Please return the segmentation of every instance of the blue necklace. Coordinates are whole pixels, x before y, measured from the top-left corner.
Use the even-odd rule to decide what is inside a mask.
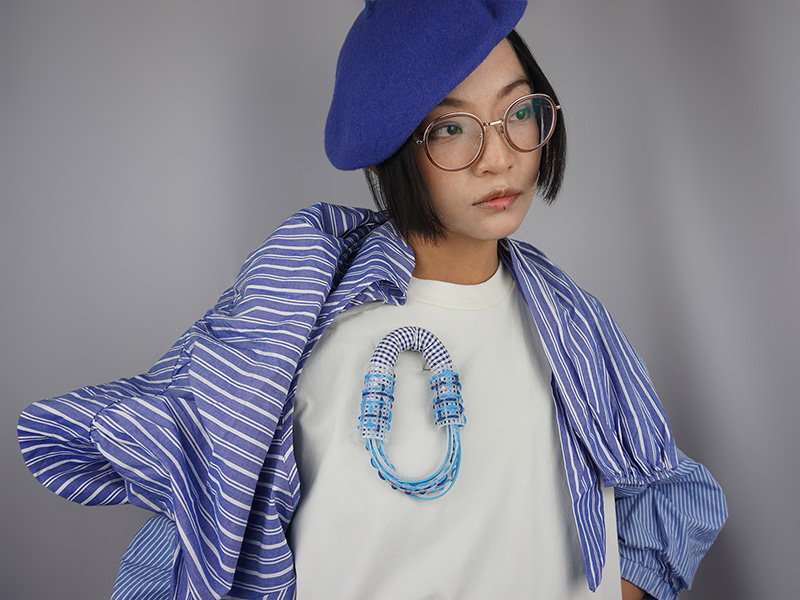
[[[393,330],[383,338],[374,351],[365,378],[365,386],[362,391],[361,412],[359,419],[359,429],[372,458],[371,463],[378,471],[379,476],[390,484],[392,488],[403,492],[412,497],[429,500],[441,497],[453,486],[458,475],[461,459],[460,430],[466,423],[461,395],[461,386],[458,373],[454,371],[451,359],[448,352],[440,340],[431,332],[419,327],[408,326]],[[432,372],[431,387],[434,393],[433,401],[434,421],[438,428],[448,427],[448,452],[439,467],[428,476],[418,480],[408,480],[400,476],[384,452],[383,443],[390,429],[395,382],[394,366],[400,353],[408,350],[421,352]]]

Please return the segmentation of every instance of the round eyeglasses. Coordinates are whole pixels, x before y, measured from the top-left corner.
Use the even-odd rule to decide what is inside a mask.
[[[454,112],[440,116],[427,125],[422,135],[413,139],[416,144],[423,145],[428,158],[437,167],[446,171],[457,171],[467,168],[480,158],[485,145],[485,132],[488,127],[499,126],[501,133],[513,149],[520,152],[532,152],[542,147],[551,137],[555,128],[557,117],[557,112],[561,107],[545,94],[529,94],[515,100],[506,110],[502,119],[490,122],[483,122],[474,114],[463,112]]]

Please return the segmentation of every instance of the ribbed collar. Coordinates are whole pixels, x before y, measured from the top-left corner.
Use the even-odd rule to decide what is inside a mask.
[[[408,290],[408,299],[452,309],[465,310],[479,310],[489,308],[498,304],[508,297],[516,285],[513,278],[501,263],[492,277],[486,281],[478,284],[467,285],[445,282],[436,280],[418,279],[412,275]]]

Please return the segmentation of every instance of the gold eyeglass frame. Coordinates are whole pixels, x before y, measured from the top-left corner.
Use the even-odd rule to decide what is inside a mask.
[[[510,103],[505,112],[502,119],[490,122],[483,122],[476,115],[466,112],[453,112],[442,115],[433,120],[425,129],[420,138],[412,138],[415,144],[423,146],[427,157],[433,165],[445,171],[453,172],[466,169],[476,162],[481,156],[485,147],[486,131],[489,127],[498,126],[502,136],[514,150],[525,153],[534,151],[544,146],[551,138],[555,130],[558,112],[562,105],[556,105],[553,99],[547,94],[534,94],[521,96]],[[466,117],[471,118],[481,126],[480,145],[473,159],[465,165],[457,168],[448,168],[441,165],[432,158],[428,145],[428,134],[438,123],[455,117]],[[553,117],[551,127],[543,141],[535,147],[530,149],[523,149],[513,143],[506,133],[506,124],[512,107],[519,102],[534,98],[545,99],[553,109]]]

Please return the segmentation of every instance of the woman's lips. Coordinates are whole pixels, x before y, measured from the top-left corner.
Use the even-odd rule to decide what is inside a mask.
[[[495,193],[491,193],[475,204],[475,206],[495,211],[504,211],[511,207],[519,195],[519,192],[512,190],[505,190]]]

